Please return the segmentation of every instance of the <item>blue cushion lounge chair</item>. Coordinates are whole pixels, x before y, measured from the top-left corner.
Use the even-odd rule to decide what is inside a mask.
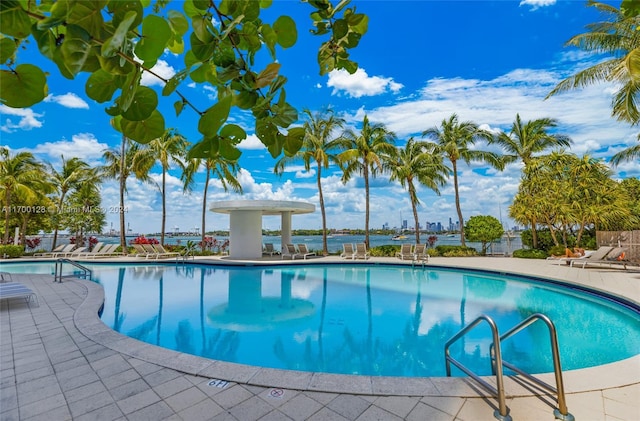
[[[22,284],[15,282],[6,282],[4,283],[0,283],[0,300],[15,298],[24,298],[28,302],[34,299],[37,305],[37,295],[33,291]]]

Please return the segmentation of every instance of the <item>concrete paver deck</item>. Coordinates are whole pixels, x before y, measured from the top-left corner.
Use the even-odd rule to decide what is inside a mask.
[[[23,283],[38,294],[39,305],[20,299],[0,301],[0,420],[164,420],[414,420],[494,420],[495,399],[486,396],[468,379],[432,378],[426,379],[382,378],[287,372],[213,361],[160,348],[125,337],[109,329],[98,319],[97,312],[104,298],[100,285],[81,280],[53,283],[50,275],[13,275],[13,280]],[[639,355],[624,361],[588,369],[564,372],[568,408],[577,420],[640,420],[640,359]],[[571,268],[542,261],[500,258],[434,258],[430,264],[463,267],[471,267],[542,276],[581,284],[640,302],[640,273],[596,268],[585,269]],[[553,398],[536,395],[513,380],[506,379],[507,403],[514,420],[553,420]],[[311,261],[315,263],[339,259],[330,257]],[[549,383],[553,384],[552,375],[546,376]],[[375,259],[379,261],[398,261],[390,259]]]

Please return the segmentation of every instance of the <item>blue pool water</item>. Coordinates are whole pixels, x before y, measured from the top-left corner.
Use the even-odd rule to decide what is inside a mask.
[[[101,318],[111,328],[128,336],[167,348],[213,359],[274,368],[349,374],[396,376],[445,376],[444,342],[482,313],[495,319],[500,332],[504,332],[533,313],[545,313],[557,326],[563,370],[590,367],[631,357],[640,352],[640,316],[636,311],[596,296],[543,282],[472,271],[380,265],[341,264],[262,267],[160,264],[136,265],[90,264],[95,280],[104,287],[106,299]],[[503,343],[503,358],[532,373],[553,371],[548,332],[541,322],[534,325]],[[488,353],[491,335],[488,327],[480,325],[451,348],[452,355],[480,374],[491,375]],[[2,271],[53,273],[52,263],[36,264],[3,264]]]

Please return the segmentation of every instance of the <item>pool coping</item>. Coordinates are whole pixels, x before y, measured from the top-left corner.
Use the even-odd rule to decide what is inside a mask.
[[[79,283],[86,288],[87,295],[73,315],[74,323],[78,330],[88,338],[114,351],[191,375],[257,386],[282,388],[306,391],[393,396],[468,397],[491,396],[466,377],[399,377],[348,375],[267,368],[215,360],[171,350],[136,340],[119,333],[104,324],[98,314],[104,303],[104,288],[96,283],[79,279],[71,281]],[[639,373],[640,358],[639,354],[627,359],[599,366],[562,372],[566,394],[606,390],[640,383]],[[534,390],[519,377],[505,375],[505,387],[509,398],[539,396],[540,392]],[[554,373],[545,373],[535,376],[551,385],[555,385]],[[535,275],[500,270],[495,272],[535,278]],[[558,282],[585,288],[582,284],[564,279],[553,279]],[[631,298],[595,288],[586,287],[634,302]],[[221,264],[221,261],[197,260],[198,264]],[[484,376],[484,380],[495,385],[495,376]],[[454,269],[470,269],[466,267],[451,266],[441,266]],[[131,261],[131,263],[156,263],[148,261]],[[545,275],[538,278],[550,279]],[[261,264],[253,261],[252,265]],[[322,264],[330,262],[317,262]]]

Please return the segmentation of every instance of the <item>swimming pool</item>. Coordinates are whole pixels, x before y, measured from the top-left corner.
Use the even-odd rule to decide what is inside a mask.
[[[509,277],[482,272],[386,265],[341,264],[261,267],[194,265],[131,265],[91,264],[95,280],[104,286],[106,299],[101,317],[105,324],[128,336],[167,348],[214,359],[267,367],[318,372],[383,376],[444,376],[444,342],[465,325],[482,313],[493,317],[502,333],[532,313],[541,312],[548,315],[557,326],[564,370],[590,367],[631,357],[640,349],[639,316],[637,312],[593,295],[519,277]],[[535,325],[504,343],[503,352],[506,359],[533,373],[553,371],[545,327]],[[489,331],[480,326],[452,349],[452,355],[481,374],[490,374],[488,361]],[[52,263],[40,263],[36,265],[3,265],[2,271],[52,273]]]

